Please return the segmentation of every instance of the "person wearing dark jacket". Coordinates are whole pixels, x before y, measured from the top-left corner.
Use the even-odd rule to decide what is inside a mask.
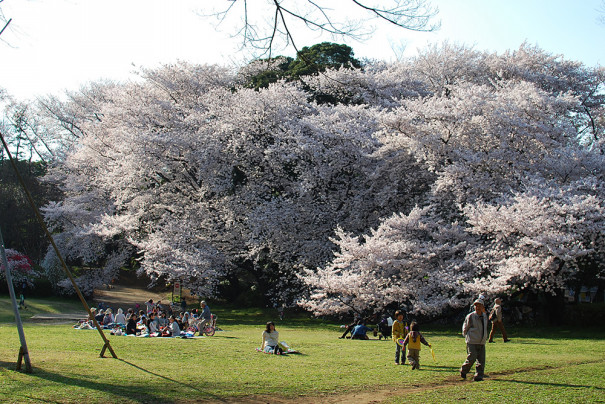
[[[126,335],[136,335],[137,329],[137,314],[133,313],[129,319],[126,326]]]

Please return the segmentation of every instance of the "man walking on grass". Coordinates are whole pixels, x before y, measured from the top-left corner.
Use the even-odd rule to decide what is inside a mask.
[[[486,355],[485,350],[485,346],[488,335],[488,320],[483,300],[478,299],[473,302],[475,311],[466,316],[462,329],[462,333],[465,338],[467,350],[467,358],[460,370],[460,376],[465,379],[472,366],[476,362],[474,381],[482,381],[484,376],[485,359]]]
[[[503,324],[502,315],[501,299],[496,297],[494,306],[490,314],[490,319],[492,323],[492,327],[489,336],[489,343],[494,343],[493,338],[497,327],[500,330],[502,334],[504,342],[509,342],[506,331]]]

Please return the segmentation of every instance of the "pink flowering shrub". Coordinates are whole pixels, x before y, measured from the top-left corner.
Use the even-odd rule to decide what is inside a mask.
[[[9,268],[11,272],[12,279],[14,284],[19,285],[25,282],[31,288],[34,284],[34,279],[40,276],[35,270],[33,262],[28,256],[13,249],[5,249],[6,255]],[[2,269],[0,276],[1,279],[6,279],[4,265],[0,262]]]

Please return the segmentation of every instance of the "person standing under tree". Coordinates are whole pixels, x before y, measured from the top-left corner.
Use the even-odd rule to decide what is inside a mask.
[[[19,304],[18,308],[20,309],[24,308],[26,309],[27,307],[25,303],[25,291],[27,287],[27,283],[25,282],[22,283]]]
[[[27,309],[27,307],[25,303],[25,298],[23,293],[21,293],[20,296],[19,305],[19,309],[23,309],[23,308]]]
[[[477,298],[479,300],[481,300],[485,302],[486,298],[485,294],[481,292]],[[475,311],[475,307],[474,303],[470,305],[469,310],[469,314],[474,312]]]
[[[393,323],[392,328],[392,340],[396,343],[395,364],[398,365],[400,364],[400,355],[401,357],[401,365],[405,364],[406,351],[405,347],[398,343],[398,339],[402,339],[406,337],[406,333],[404,321],[404,316],[403,311],[397,310],[394,315],[396,319]]]
[[[460,372],[461,378],[466,379],[466,376],[475,362],[476,362],[474,381],[482,381],[484,376],[484,371],[486,354],[485,347],[488,335],[488,320],[483,300],[478,299],[473,302],[475,311],[466,316],[462,329],[462,333],[465,338],[467,350],[467,359],[461,367]]]
[[[507,334],[503,324],[502,315],[501,299],[496,297],[494,305],[490,313],[489,318],[492,322],[492,326],[491,331],[489,335],[489,343],[494,343],[493,338],[497,327],[501,332],[505,343],[510,341],[507,336]]]

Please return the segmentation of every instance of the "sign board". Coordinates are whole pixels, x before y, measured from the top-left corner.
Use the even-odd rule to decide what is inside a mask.
[[[173,285],[173,294],[172,298],[173,302],[178,303],[181,301],[181,285],[180,281],[175,281]]]

